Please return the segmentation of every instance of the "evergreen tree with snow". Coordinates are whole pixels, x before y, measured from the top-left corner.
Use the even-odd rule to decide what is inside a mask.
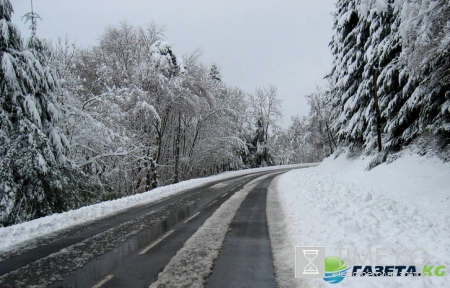
[[[0,61],[1,65],[0,84],[0,218],[0,225],[8,225],[44,216],[56,212],[61,212],[69,208],[76,206],[79,201],[71,189],[67,189],[70,179],[71,168],[65,156],[68,140],[55,128],[55,124],[62,116],[59,110],[55,95],[58,88],[58,79],[42,59],[44,52],[44,45],[36,38],[34,34],[28,45],[30,49],[24,47],[19,31],[15,25],[10,22],[13,8],[9,0],[0,0]]]
[[[354,146],[361,147],[368,151],[374,150],[377,145],[377,128],[381,130],[383,137],[383,145],[386,150],[395,150],[403,145],[402,136],[406,128],[404,124],[413,115],[403,115],[400,111],[415,88],[416,83],[399,61],[402,50],[401,38],[399,28],[401,23],[400,10],[393,0],[358,0],[348,1],[338,1],[338,12],[335,16],[335,35],[331,44],[332,50],[335,57],[331,80],[333,91],[335,108],[333,110],[333,127],[340,140],[348,143],[350,147]]]
[[[210,67],[210,72],[209,74],[210,78],[216,81],[222,81],[222,77],[220,73],[220,69],[218,68],[216,64],[212,64],[211,69]]]
[[[361,93],[364,69],[367,63],[364,53],[364,47],[370,33],[370,24],[363,20],[358,10],[360,1],[348,0],[337,1],[337,11],[334,16],[334,35],[330,44],[331,49],[334,59],[330,80],[332,85],[333,105],[333,128],[340,140],[349,143],[350,146],[362,146],[364,143],[364,132],[367,128],[369,124],[363,113],[370,103],[370,96],[366,93]]]
[[[450,53],[449,45],[450,41],[450,2],[446,0],[425,0],[411,1],[403,0],[400,29],[402,38],[403,51],[400,59],[406,70],[418,84],[403,105],[395,119],[405,127],[404,131],[399,137],[405,142],[410,142],[415,138],[425,133],[441,138],[442,142],[441,147],[448,148],[450,144]]]
[[[167,42],[162,41],[158,40],[150,47],[152,60],[153,60],[155,64],[155,68],[162,72],[166,77],[174,77],[180,73],[180,67],[178,63],[176,55],[173,53],[171,45]]]
[[[256,125],[256,130],[253,135],[249,135],[247,138],[247,144],[246,142],[247,149],[243,150],[241,155],[243,162],[247,168],[255,168],[271,166],[275,165],[274,159],[269,150],[268,144],[266,138],[266,132],[264,122],[262,119],[258,119]]]
[[[364,69],[363,78],[360,87],[360,97],[365,97],[370,100],[366,108],[362,114],[367,122],[367,126],[364,132],[365,150],[373,150],[377,146],[377,128],[381,129],[383,136],[383,149],[397,149],[399,143],[397,139],[398,134],[395,127],[390,126],[391,121],[403,104],[408,94],[414,86],[414,82],[399,63],[399,57],[402,50],[401,39],[399,32],[400,18],[399,8],[394,5],[394,0],[383,1],[375,0],[364,0],[360,5],[359,11],[360,17],[370,25],[369,32],[369,36],[364,47],[364,55],[366,62]]]
[[[342,0],[337,2],[334,28],[335,34],[330,45],[334,56],[333,68],[330,77],[333,99],[332,119],[334,132],[338,135],[339,140],[349,146],[363,148],[366,152],[373,151],[376,146],[383,146],[384,154],[401,149],[417,138],[429,132],[440,137],[444,142],[443,147],[448,144],[450,113],[449,95],[448,52],[449,34],[448,17],[450,9],[449,1],[435,0],[412,1],[378,0]],[[382,132],[382,145],[378,144],[377,130]]]

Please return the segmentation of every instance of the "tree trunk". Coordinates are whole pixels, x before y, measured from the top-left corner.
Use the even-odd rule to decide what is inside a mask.
[[[188,155],[190,156],[188,157],[191,157],[194,151],[195,146],[199,133],[200,126],[199,125],[201,124],[197,124],[197,125],[193,141],[192,140],[192,144]]]
[[[327,134],[330,150],[330,155],[333,154],[334,151],[333,150],[332,143],[329,131],[328,130],[327,128]],[[328,126],[327,127],[328,129]]]
[[[160,164],[160,159],[162,147],[162,132],[161,127],[156,126],[156,130],[157,134],[156,139],[156,144],[157,148],[153,152],[152,159],[150,165],[149,175],[148,177],[149,181],[149,185],[151,189],[157,188],[159,185],[158,164],[159,162]]]
[[[150,185],[149,185],[151,189],[157,188],[159,185],[157,169],[157,162],[153,159],[152,159],[150,168],[151,170],[151,176],[149,177],[151,180]]]
[[[381,126],[381,114],[379,106],[377,90],[377,73],[376,69],[374,69],[373,76],[373,83],[375,108],[376,112],[376,119],[378,143],[378,151],[381,152],[382,150]]]
[[[328,123],[326,123],[327,130],[328,132],[328,136],[330,140],[330,147],[332,150],[332,146],[331,144],[332,142],[337,150],[337,145],[333,136],[329,127]]]
[[[174,183],[178,183],[179,181],[179,166],[180,152],[180,148],[181,128],[181,111],[179,111],[178,120],[178,129],[175,141],[175,154],[174,177]]]

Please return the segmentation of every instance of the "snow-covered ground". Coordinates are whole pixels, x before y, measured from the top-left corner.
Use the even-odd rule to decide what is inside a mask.
[[[270,167],[223,173],[219,175],[204,178],[188,180],[177,184],[161,187],[148,192],[135,195],[115,200],[104,202],[63,213],[56,214],[31,221],[7,227],[0,227],[0,254],[24,246],[31,245],[37,238],[51,234],[77,225],[84,224],[109,216],[134,207],[156,202],[166,198],[183,192],[188,189],[211,182],[221,180],[226,180],[234,177],[251,173],[290,167],[302,167],[312,165],[310,164],[301,164],[297,165]]]
[[[284,213],[280,195],[277,188],[279,176],[272,181],[272,182],[268,189],[266,213],[267,215],[268,227],[274,264],[274,269],[276,276],[276,280],[278,287],[282,288],[295,287],[302,287],[302,280],[294,278],[295,273],[294,266],[294,260],[293,256],[295,252],[294,243],[286,230],[287,224],[286,217],[286,213]]]
[[[269,196],[280,202],[281,213],[274,213],[275,209],[268,207],[269,219],[286,228],[284,233],[271,229],[271,237],[275,237],[274,256],[279,277],[290,277],[284,274],[293,272],[294,254],[294,246],[326,246],[326,256],[341,256],[348,266],[362,264],[355,252],[359,253],[361,261],[368,257],[363,265],[376,266],[376,254],[385,256],[378,259],[380,265],[411,265],[425,263],[435,266],[442,265],[446,266],[446,275],[441,277],[348,277],[335,286],[357,287],[450,287],[450,163],[444,163],[435,157],[422,157],[406,151],[402,157],[390,164],[382,164],[369,171],[365,170],[371,158],[348,160],[344,154],[337,158],[329,157],[317,167],[292,171],[284,174],[277,178],[277,190],[269,192]],[[321,287],[331,286],[322,279],[296,281],[300,287]],[[417,265],[420,273],[423,265]],[[283,280],[279,283],[290,283]],[[373,261],[371,265],[369,255]]]

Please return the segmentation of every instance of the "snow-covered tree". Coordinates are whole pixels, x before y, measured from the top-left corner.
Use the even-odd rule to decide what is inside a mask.
[[[274,162],[272,154],[273,150],[272,143],[272,132],[278,128],[277,123],[282,116],[281,107],[281,101],[277,96],[277,87],[270,85],[266,87],[256,89],[254,94],[250,94],[250,102],[251,124],[255,126],[254,132],[246,135],[247,148],[243,153],[243,162],[251,168],[274,165]]]
[[[317,87],[317,91],[306,96],[310,109],[308,116],[307,132],[303,137],[304,143],[308,142],[313,147],[314,153],[317,161],[334,152],[336,145],[330,126],[330,101],[331,96],[329,91],[325,91]]]
[[[256,89],[254,94],[251,94],[250,97],[251,105],[253,112],[252,112],[255,122],[261,122],[257,125],[261,131],[264,136],[264,140],[267,141],[270,136],[270,129],[275,128],[282,116],[281,104],[281,100],[277,96],[277,89],[274,85],[269,85],[269,86]]]
[[[450,29],[449,25],[450,13],[450,3],[445,0],[404,0],[401,7],[402,11],[402,21],[400,26],[401,30],[404,49],[402,60],[407,64],[414,76],[422,76],[430,74],[427,80],[429,86],[444,85],[448,84],[450,76],[449,70],[450,64],[448,47],[450,42]]]
[[[364,146],[367,151],[373,150],[377,145],[379,150],[383,148],[389,149],[398,145],[396,131],[389,129],[390,125],[386,124],[392,117],[397,112],[414,83],[402,69],[398,59],[402,50],[399,30],[400,20],[398,7],[394,6],[394,1],[367,1],[361,1],[359,12],[360,17],[370,25],[369,32],[369,36],[364,46],[364,55],[366,63],[362,77],[363,78],[358,91],[360,96],[370,99],[362,114],[367,124],[364,134]],[[383,139],[377,138],[383,136]]]
[[[218,81],[222,81],[222,77],[220,73],[220,71],[216,64],[213,64],[210,69],[210,71],[209,75],[211,78],[212,79]]]
[[[272,141],[274,142],[274,157],[277,164],[289,164],[309,162],[317,162],[321,160],[332,153],[336,147],[334,136],[329,128],[330,120],[330,92],[317,88],[317,91],[306,96],[310,109],[308,116],[301,117],[297,116],[291,118],[291,123],[287,129],[278,132]]]
[[[366,62],[364,47],[370,32],[370,25],[361,17],[359,9],[360,1],[348,0],[337,1],[337,10],[334,16],[334,35],[330,45],[334,60],[330,79],[332,86],[332,94],[334,95],[333,104],[335,108],[333,111],[333,128],[339,138],[352,144],[362,146],[364,142],[364,132],[367,128],[367,121],[364,117],[363,112],[369,104],[371,99],[367,93],[361,97],[361,91],[360,89]]]
[[[62,116],[56,97],[58,90],[58,80],[55,74],[45,61],[46,45],[33,34],[27,48],[23,45],[19,30],[11,21],[13,8],[9,0],[0,0],[0,60],[1,64],[0,85],[0,182],[0,220],[2,225],[7,225],[43,216],[77,206],[81,202],[75,190],[69,188],[72,170],[65,156],[68,145],[66,137],[55,126]]]
[[[423,133],[430,132],[434,135],[443,136],[444,142],[449,144],[450,122],[450,49],[450,2],[445,0],[404,0],[402,7],[402,18],[401,27],[403,50],[401,59],[402,63],[418,84],[399,112],[399,121],[403,120],[402,124],[407,127],[402,135],[403,141],[410,141]]]
[[[332,115],[333,128],[341,142],[352,147],[362,147],[368,152],[378,146],[388,153],[400,149],[425,133],[429,132],[447,139],[450,107],[447,94],[449,89],[448,58],[448,24],[449,6],[448,1],[432,0],[405,0],[401,1],[387,0],[343,0],[337,2],[337,11],[335,15],[334,36],[331,45],[332,52],[335,58],[330,79],[332,87],[333,103]],[[377,135],[382,135],[382,141],[377,145]]]
[[[158,186],[199,175],[206,175],[227,169],[239,167],[238,153],[229,153],[240,144],[235,134],[242,118],[234,119],[236,106],[241,109],[244,96],[238,93],[234,94],[233,89],[227,89],[225,84],[210,77],[209,70],[198,61],[199,53],[195,52],[181,59],[176,57],[170,44],[164,40],[159,29],[152,25],[147,29],[133,28],[123,24],[118,27],[108,27],[100,39],[100,45],[76,52],[72,64],[61,64],[61,71],[69,71],[65,84],[71,91],[70,103],[74,103],[69,109],[78,120],[71,122],[78,124],[68,129],[74,132],[69,139],[77,152],[75,162],[79,164],[88,163],[105,187],[115,183],[123,183],[132,188],[120,189],[129,193],[146,191]],[[117,37],[123,37],[129,40],[117,40],[118,43],[127,42],[133,52],[125,59],[130,59],[132,69],[124,70],[123,60],[115,52],[124,50],[114,42]],[[235,106],[230,106],[235,96],[240,97]],[[100,136],[95,139],[87,138],[90,133]],[[117,175],[111,178],[118,170],[126,179]],[[69,57],[61,56],[61,60],[65,63]],[[127,78],[127,81],[114,80]]]

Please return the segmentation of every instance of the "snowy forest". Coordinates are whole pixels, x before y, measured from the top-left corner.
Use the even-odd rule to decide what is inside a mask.
[[[415,142],[426,142],[436,152],[448,152],[450,135],[450,2],[445,0],[344,0],[337,1],[335,14],[334,35],[330,45],[334,60],[332,70],[329,76],[330,84],[330,104],[332,130],[340,143],[353,149],[368,152],[376,150],[380,152],[380,161],[385,161],[389,154]]]
[[[447,151],[450,140],[450,32],[450,4],[444,0],[338,0],[333,16],[335,20],[330,47],[334,60],[330,74],[324,76],[330,84],[308,95],[294,95],[290,97],[306,97],[310,106],[309,116],[295,116],[287,128],[281,128],[282,104],[277,94],[277,87],[268,83],[250,93],[224,83],[218,64],[204,64],[198,51],[176,56],[164,33],[164,27],[152,22],[144,27],[135,27],[125,22],[106,27],[99,40],[88,48],[80,48],[67,39],[49,40],[39,38],[39,15],[32,10],[22,18],[30,24],[31,38],[23,39],[17,26],[11,22],[13,7],[9,0],[0,0],[0,57],[1,63],[0,86],[0,226],[6,226],[95,203],[151,190],[160,186],[227,171],[276,165],[319,161],[344,146],[358,153],[379,153],[381,163],[391,154],[413,143],[431,144],[438,153]]]

